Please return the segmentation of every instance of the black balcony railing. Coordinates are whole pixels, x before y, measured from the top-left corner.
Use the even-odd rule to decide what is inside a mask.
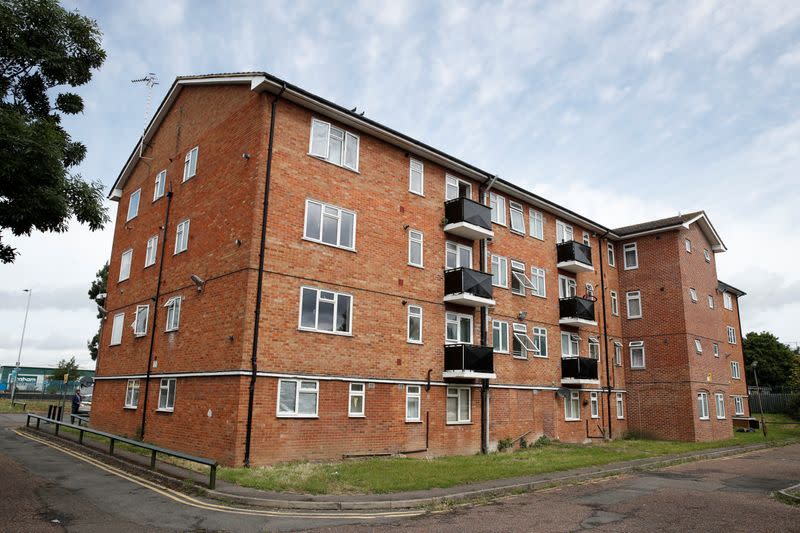
[[[572,297],[559,299],[560,318],[567,318],[580,319],[590,321],[595,321],[594,300],[576,296]]]
[[[445,202],[445,217],[448,225],[461,222],[466,222],[488,230],[492,230],[491,215],[491,208],[467,198],[461,197]]]
[[[561,263],[565,262],[576,261],[584,264],[590,266],[592,265],[591,248],[582,243],[574,241],[568,241],[557,244],[557,262]]]
[[[468,293],[483,298],[492,299],[493,292],[492,277],[490,274],[464,267],[454,269],[446,270],[444,274],[445,295],[453,294]]]
[[[573,357],[569,358],[562,358],[561,364],[562,372],[562,379],[591,380],[598,380],[598,360],[592,358],[582,357]]]
[[[479,373],[493,374],[493,348],[464,344],[454,344],[452,345],[445,345],[444,364],[444,368],[445,372],[452,371],[469,371]]]

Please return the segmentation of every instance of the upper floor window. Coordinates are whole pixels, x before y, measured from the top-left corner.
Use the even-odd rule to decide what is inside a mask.
[[[350,250],[355,250],[356,213],[335,206],[307,199],[304,230],[304,239]]]
[[[117,313],[113,318],[111,337],[109,345],[112,346],[121,344],[122,336],[124,325],[124,313]]]
[[[334,126],[327,122],[322,121],[315,118],[312,122],[310,146],[310,154],[336,165],[345,167],[358,172],[359,148],[359,137]]]
[[[707,299],[708,303],[708,307],[713,310],[715,306],[714,302],[714,298],[712,295],[708,295]]]
[[[727,334],[728,342],[731,344],[736,344],[736,334],[735,329],[731,326],[727,326]]]
[[[472,344],[472,323],[473,317],[469,315],[447,312],[446,315],[446,343],[455,344]]]
[[[537,357],[548,357],[548,353],[547,332],[546,328],[539,327],[535,327],[531,329],[533,334],[532,338],[534,346],[533,356]]]
[[[573,240],[573,227],[570,225],[560,221],[556,221],[556,242],[561,243],[571,241]]]
[[[129,278],[132,260],[132,255],[133,249],[125,250],[121,255],[121,259],[119,277],[118,281],[120,282]]]
[[[599,340],[595,337],[589,337],[589,357],[599,361],[600,355],[599,346],[600,348]]]
[[[148,239],[146,249],[145,268],[151,266],[155,264],[157,251],[158,235],[154,235]]]
[[[167,309],[166,327],[165,332],[177,331],[179,328],[181,308],[182,298],[181,296],[176,296],[166,300],[165,306]]]
[[[624,262],[624,269],[627,270],[634,269],[638,268],[638,254],[637,243],[628,243],[623,246]]]
[[[138,337],[146,335],[148,322],[149,310],[149,305],[137,305],[135,314],[135,318],[133,326],[134,332],[134,336]]]
[[[140,200],[141,193],[141,189],[138,189],[130,195],[126,221],[129,221],[134,218],[138,215],[138,211]]]
[[[449,200],[462,197],[471,198],[471,184],[465,181],[450,175],[446,175],[445,199]]]
[[[531,267],[531,282],[533,286],[531,290],[531,295],[542,297],[542,298],[546,297],[545,269],[536,267]]]
[[[643,341],[634,341],[629,343],[629,348],[631,364],[631,368],[645,368],[645,350]]]
[[[316,417],[318,410],[319,382],[293,379],[280,379],[278,385],[278,402],[277,415],[280,417]]]
[[[534,343],[527,334],[527,326],[524,324],[513,323],[512,328],[513,332],[512,353],[513,356],[519,358],[528,358],[528,351],[536,355],[537,349]]]
[[[612,290],[610,293],[610,302],[611,314],[614,316],[619,316],[619,309],[618,296],[617,292]]]
[[[492,320],[492,330],[493,340],[492,345],[495,353],[509,353],[509,346],[508,342],[509,338],[509,326],[507,322],[496,320]]]
[[[174,254],[178,254],[182,252],[187,250],[188,246],[189,231],[190,223],[189,218],[181,222],[177,225],[176,232],[176,237]]]
[[[720,353],[719,346],[717,343],[713,343],[712,345],[714,357],[718,358],[720,357]]]
[[[695,288],[689,288],[690,298],[693,303],[697,303],[698,299],[697,294],[697,292]]]
[[[530,222],[530,234],[531,236],[540,240],[544,240],[544,230],[543,226],[544,222],[543,215],[542,213],[534,209],[530,209],[529,214]]]
[[[562,357],[578,357],[580,354],[580,338],[577,334],[573,334],[566,332],[561,332],[561,349]]]
[[[157,174],[155,179],[153,201],[154,201],[160,198],[164,195],[167,171],[163,170]]]
[[[610,243],[607,243],[607,255],[608,265],[611,267],[615,267],[615,249],[613,243],[608,242]]]
[[[424,195],[424,166],[422,162],[418,160],[410,158],[409,181],[409,191],[419,195]]]
[[[622,343],[615,340],[614,345],[614,363],[617,367],[622,366]]]
[[[301,287],[300,321],[299,328],[303,330],[339,334],[351,334],[352,295],[308,287]]]
[[[491,221],[498,224],[506,225],[506,221],[505,198],[490,191]]]
[[[423,267],[423,233],[415,230],[409,230],[408,235],[408,262],[410,266]]]
[[[733,379],[739,379],[741,378],[740,373],[740,367],[739,362],[733,361],[731,363],[731,375]]]
[[[695,345],[696,351],[698,354],[702,354],[703,350],[701,341],[699,339],[695,339]]]
[[[627,315],[627,319],[638,318],[642,318],[641,291],[631,291],[626,293]]]
[[[525,234],[525,229],[523,207],[522,205],[518,203],[513,201],[509,201],[510,219],[510,230]]]
[[[512,260],[511,263],[511,271],[512,275],[511,284],[511,289],[512,293],[524,296],[526,295],[525,289],[527,288],[533,292],[535,288],[531,280],[526,275],[524,263]]]
[[[422,307],[414,305],[408,305],[407,328],[407,342],[411,343],[420,344],[422,343],[422,320],[423,314]]]
[[[691,242],[689,239],[685,239],[685,250],[690,253],[692,252],[692,247]]]
[[[508,267],[507,258],[493,254],[492,253],[491,261],[492,283],[495,286],[506,288],[508,285],[507,275]]]
[[[185,157],[184,165],[184,169],[183,180],[184,182],[196,175],[197,162],[198,156],[198,147],[195,147],[188,152]]]
[[[582,235],[582,241],[585,246],[590,247],[591,245],[591,240],[590,235],[588,232],[584,231]]]
[[[465,267],[468,268],[472,268],[472,249],[473,248],[449,241],[446,241],[446,268],[449,269]]]
[[[711,257],[710,253],[708,249],[704,249],[704,257],[705,261],[710,263],[711,259]]]
[[[731,294],[724,291],[723,296],[723,302],[724,308],[728,310],[732,310],[733,309],[732,298]]]
[[[575,279],[571,278],[561,275],[559,275],[559,297],[560,299],[573,297],[577,296],[577,284]]]

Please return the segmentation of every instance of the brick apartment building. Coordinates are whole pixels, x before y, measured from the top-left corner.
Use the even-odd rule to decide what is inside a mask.
[[[734,417],[748,416],[738,313],[739,290],[717,281],[715,255],[726,248],[703,212],[613,230],[435,149],[263,72],[177,78],[118,178],[109,197],[119,202],[92,413],[93,426],[214,458],[231,465],[389,453],[454,454],[494,449],[500,439],[545,436],[571,442],[621,436],[630,429],[669,439],[706,440],[730,437]]]

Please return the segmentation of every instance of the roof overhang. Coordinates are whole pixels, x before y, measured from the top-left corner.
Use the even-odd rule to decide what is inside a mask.
[[[649,235],[672,231],[678,231],[682,229],[689,229],[692,224],[697,223],[701,231],[709,242],[714,253],[728,251],[726,247],[708,218],[703,212],[695,217],[681,223],[673,224],[666,226],[618,236],[611,234],[621,240],[627,240]]]
[[[735,295],[737,298],[746,295],[745,292],[726,283],[718,280],[718,290],[721,292],[727,292]]]

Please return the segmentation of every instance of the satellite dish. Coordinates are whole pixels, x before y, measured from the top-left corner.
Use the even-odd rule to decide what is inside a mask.
[[[569,388],[561,387],[556,390],[556,395],[563,398],[567,398],[570,396],[570,392],[571,392]]]

